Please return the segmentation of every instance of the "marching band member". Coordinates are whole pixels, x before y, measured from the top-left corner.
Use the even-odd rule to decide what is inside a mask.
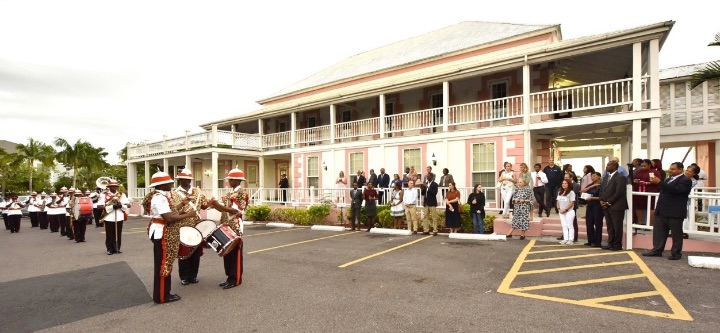
[[[20,223],[22,215],[21,209],[26,205],[18,201],[18,195],[12,195],[11,201],[7,207],[8,213],[8,219],[11,233],[19,233],[20,227]]]
[[[93,203],[93,214],[96,228],[103,227],[103,223],[100,220],[103,214],[103,210],[101,210],[98,206],[100,195],[102,189],[98,187],[99,188],[96,188],[95,192],[90,193],[89,197],[90,197]]]
[[[28,206],[28,213],[30,218],[31,224],[31,228],[34,228],[39,226],[38,221],[38,214],[37,214],[39,210],[37,204],[39,202],[39,198],[37,196],[37,192],[33,191],[31,194],[30,198],[26,201],[26,205]]]
[[[5,195],[4,200],[3,202],[0,202],[0,207],[2,212],[2,216],[6,229],[7,230],[11,230],[8,218],[8,213],[7,206],[9,205],[10,201],[10,197],[9,195]]]
[[[38,207],[38,217],[39,227],[41,230],[48,229],[48,225],[47,206],[50,204],[51,200],[44,191],[40,194],[40,198],[37,202],[36,207]]]
[[[90,224],[93,218],[92,213],[92,202],[88,197],[83,195],[82,191],[78,189],[75,192],[75,197],[72,203],[73,232],[76,243],[85,242],[86,225]]]
[[[59,196],[54,192],[50,194],[50,201],[46,207],[50,230],[51,233],[58,232],[59,228],[60,221],[60,217],[64,214],[64,209],[59,208],[59,204],[63,201],[62,196],[63,195]]]
[[[77,192],[76,188],[70,188],[67,193],[66,199],[65,210],[65,223],[66,235],[68,240],[74,240],[74,229],[73,224],[74,218],[71,213],[72,212],[75,199]]]
[[[210,206],[222,212],[221,222],[226,223],[236,234],[241,236],[243,231],[242,216],[248,204],[249,198],[248,194],[240,185],[245,179],[243,171],[238,169],[231,169],[226,178],[230,186],[234,189],[222,198],[222,204],[213,198],[209,201]],[[224,289],[229,289],[242,284],[243,262],[243,257],[242,253],[243,243],[241,238],[238,245],[231,251],[223,257],[225,272],[227,278],[225,282],[218,285]]]
[[[207,199],[203,192],[192,184],[194,177],[192,173],[189,169],[183,169],[176,177],[180,185],[174,190],[183,199],[188,198],[190,203],[197,203],[194,208],[196,211],[200,209],[207,209],[208,205]],[[191,283],[199,283],[197,279],[200,262],[200,258],[203,254],[203,249],[200,245],[188,259],[178,259],[179,273],[182,285],[187,285]],[[181,220],[179,223],[179,227],[194,227],[201,221],[197,214],[190,218]]]
[[[179,221],[195,216],[196,212],[191,208],[184,213],[178,213],[189,203],[189,198],[182,199],[171,189],[172,179],[166,172],[157,172],[152,176],[150,186],[155,188],[149,203],[149,210],[153,217],[148,228],[148,235],[154,245],[153,249],[154,255],[154,272],[153,301],[159,304],[181,300],[180,295],[170,294],[171,286],[171,276],[172,266],[178,253],[179,245]],[[143,200],[143,205],[147,206],[147,200]]]
[[[67,187],[61,187],[60,192],[57,205],[58,205],[56,214],[58,219],[60,231],[60,236],[67,236],[67,217],[68,215],[66,209],[67,204],[69,200],[69,195]]]
[[[126,219],[126,211],[129,210],[130,204],[129,199],[123,193],[118,191],[119,182],[115,180],[111,180],[106,187],[110,189],[99,196],[98,208],[103,209],[107,215],[100,220],[104,221],[106,234],[106,243],[107,254],[111,255],[115,253],[122,253],[121,249],[122,231],[123,223]]]

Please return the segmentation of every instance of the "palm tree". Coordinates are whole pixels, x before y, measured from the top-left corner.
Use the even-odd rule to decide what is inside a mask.
[[[22,163],[21,158],[17,154],[13,153],[7,153],[4,149],[0,148],[0,177],[1,181],[0,188],[0,194],[5,193],[7,182],[7,180],[13,176],[18,165]]]
[[[690,81],[691,85],[691,89],[696,87],[706,81],[720,78],[720,61],[714,61],[707,64],[704,68],[699,70],[693,74]],[[720,46],[720,33],[715,34],[715,41],[711,42],[708,46]]]
[[[72,146],[69,142],[62,138],[56,138],[54,144],[61,149],[57,154],[57,160],[61,162],[68,169],[73,170],[73,182],[72,186],[76,187],[78,171],[81,168],[86,168],[90,171],[96,170],[103,167],[106,163],[103,158],[109,154],[102,148],[95,148],[88,142],[77,140]]]
[[[52,147],[45,144],[30,137],[27,144],[18,144],[16,147],[18,156],[23,160],[27,162],[30,168],[29,187],[29,192],[33,192],[33,172],[35,168],[34,165],[35,161],[40,161],[44,166],[51,167],[54,163],[55,151]]]

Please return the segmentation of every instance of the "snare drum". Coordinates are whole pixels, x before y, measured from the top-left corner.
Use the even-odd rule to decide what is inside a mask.
[[[180,244],[178,250],[178,258],[182,260],[189,258],[201,243],[203,239],[201,232],[196,229],[192,227],[181,227],[179,231],[179,236]]]
[[[223,224],[214,229],[205,239],[205,240],[214,251],[220,256],[225,256],[238,245],[239,241],[241,241],[240,237],[228,226]]]
[[[214,221],[210,220],[203,220],[196,225],[195,228],[201,232],[202,236],[203,239],[207,238],[217,227],[216,223]]]

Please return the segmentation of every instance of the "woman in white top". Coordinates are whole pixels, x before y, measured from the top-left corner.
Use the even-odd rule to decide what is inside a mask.
[[[509,212],[511,199],[513,195],[515,184],[517,181],[513,170],[512,169],[512,164],[508,162],[504,162],[504,169],[499,176],[498,181],[501,193],[501,197],[503,202],[503,218],[509,218]]]
[[[575,194],[573,190],[573,187],[568,180],[563,180],[557,198],[557,208],[559,212],[560,219],[563,232],[563,240],[559,243],[561,244],[573,245],[574,229],[573,223],[575,216],[574,204],[576,200]]]
[[[337,179],[336,180],[336,186],[335,197],[336,203],[338,203],[342,200],[344,202],[345,195],[346,193],[345,189],[347,188],[347,180],[345,176],[343,171],[340,171]]]

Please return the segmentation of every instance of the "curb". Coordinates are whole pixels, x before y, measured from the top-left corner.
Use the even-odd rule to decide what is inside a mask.
[[[720,269],[720,258],[716,257],[691,256],[690,256],[688,256],[688,264],[692,267],[703,268],[716,269]]]
[[[455,233],[449,234],[449,238],[454,239],[467,239],[476,240],[497,241],[506,241],[507,237],[505,235],[491,234],[475,234]]]
[[[344,231],[346,230],[345,227],[341,226],[337,226],[319,225],[314,225],[309,229],[311,230],[330,231]]]
[[[371,228],[370,233],[382,234],[401,235],[410,236],[412,231],[408,230],[390,229],[386,228]]]
[[[290,223],[271,222],[270,222],[265,225],[268,227],[272,227],[287,228],[291,228],[295,227],[295,225]]]

